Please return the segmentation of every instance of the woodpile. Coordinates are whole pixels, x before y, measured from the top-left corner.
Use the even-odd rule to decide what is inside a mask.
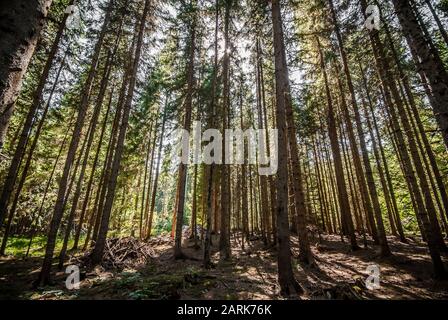
[[[132,237],[125,237],[123,238],[115,238],[107,239],[106,242],[104,253],[101,265],[106,269],[117,269],[134,268],[147,264],[151,258],[156,256],[151,244],[144,242]],[[76,256],[71,258],[70,263],[79,263],[86,266],[89,265],[91,251],[87,251],[83,256]]]

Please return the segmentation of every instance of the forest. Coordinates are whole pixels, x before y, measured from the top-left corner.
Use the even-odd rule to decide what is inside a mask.
[[[303,299],[307,300],[448,299],[448,0],[16,0],[0,2],[0,300],[144,299],[243,300]]]

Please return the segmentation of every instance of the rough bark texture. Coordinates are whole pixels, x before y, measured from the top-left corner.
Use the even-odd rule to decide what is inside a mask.
[[[398,112],[401,117],[403,113],[400,109],[401,100],[395,85],[388,59],[385,53],[383,45],[379,36],[378,32],[373,30],[368,33],[371,41],[374,53],[376,65],[384,90],[387,107],[392,123],[395,138],[397,139],[398,144],[397,148],[403,163],[403,167],[406,176],[409,182],[410,190],[414,197],[417,206],[416,215],[421,224],[423,234],[427,235],[428,246],[432,260],[436,277],[446,277],[445,271],[438,247],[438,240],[432,226],[414,173],[411,159],[406,146],[403,134],[398,119]],[[415,168],[420,175],[422,166],[416,163]],[[360,0],[364,11],[367,6],[366,0]],[[424,185],[426,182],[426,176],[425,179],[419,179]],[[412,147],[412,140],[409,145]],[[404,120],[402,124],[407,124]],[[391,101],[395,100],[395,104]]]
[[[14,105],[21,88],[22,80],[33,54],[48,11],[53,0],[15,0],[13,1],[3,1],[0,5],[0,113],[0,149],[2,148],[9,121],[14,109]]]
[[[278,277],[282,295],[289,295],[303,292],[303,290],[295,278],[292,268],[291,260],[289,227],[288,214],[288,156],[287,152],[288,146],[288,136],[285,114],[286,116],[286,95],[290,95],[289,88],[289,82],[287,69],[282,21],[280,5],[280,0],[272,0],[272,7],[273,32],[274,44],[275,66],[276,102],[276,121],[278,132],[278,156],[277,187],[277,227],[278,249]]]

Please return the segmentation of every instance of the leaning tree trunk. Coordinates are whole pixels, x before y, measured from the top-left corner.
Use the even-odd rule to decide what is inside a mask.
[[[14,105],[21,88],[23,77],[27,69],[34,52],[49,9],[53,0],[15,0],[13,1],[2,1],[0,5],[0,114],[0,150],[2,148],[8,124],[14,109]]]
[[[406,37],[408,44],[416,53],[419,59],[418,63],[418,67],[422,69],[428,80],[434,103],[432,107],[444,140],[446,146],[448,149],[448,74],[437,52],[427,43],[424,32],[419,24],[416,16],[408,0],[392,0],[403,31]]]
[[[63,58],[57,73],[54,83],[50,92],[49,97],[35,132],[25,163],[22,170],[20,179],[14,197],[11,208],[9,210],[9,214],[4,233],[0,250],[0,255],[4,255],[10,230],[11,225],[19,200],[22,189],[28,176],[28,172],[31,165],[33,154],[37,146],[41,131],[46,119],[47,114],[57,85],[62,71],[65,65],[65,61],[68,50],[67,50]]]
[[[368,154],[367,146],[366,145],[364,131],[362,127],[359,109],[356,99],[354,87],[348,63],[348,60],[337,19],[336,11],[332,0],[329,1],[333,19],[334,27],[338,41],[339,50],[342,60],[344,72],[349,90],[353,109],[355,115],[355,119],[361,150],[370,198],[373,208],[373,213],[375,217],[377,229],[377,234],[380,246],[381,246],[381,256],[387,256],[391,254],[387,241],[378,195]],[[345,99],[342,97],[342,104],[345,108]],[[342,87],[341,88],[341,94],[343,94]]]
[[[428,213],[421,195],[417,180],[414,173],[410,155],[407,150],[403,134],[399,124],[397,113],[402,113],[401,99],[396,88],[394,79],[391,73],[389,62],[384,50],[384,47],[377,31],[373,30],[368,33],[372,44],[375,60],[380,79],[384,88],[384,93],[386,100],[387,108],[390,113],[394,132],[398,143],[398,148],[403,164],[403,168],[408,179],[410,188],[410,192],[414,194],[417,207],[416,214],[422,225],[422,233],[427,236],[428,245],[434,268],[435,276],[442,278],[446,276],[446,272],[440,256],[440,252],[438,246],[438,240],[433,227],[429,219]],[[418,175],[422,176],[422,165],[417,162],[415,165]],[[366,0],[361,0],[361,4],[364,11],[367,6]],[[420,177],[420,183],[425,184],[426,177]],[[430,200],[427,195],[424,200]],[[395,100],[395,105],[391,102]],[[412,149],[412,140],[410,144]]]
[[[34,123],[36,112],[41,105],[43,92],[61,41],[68,15],[66,13],[61,21],[55,38],[52,45],[35,91],[34,90],[32,103],[22,126],[22,130],[10,165],[7,176],[5,180],[0,200],[0,226],[1,226],[9,203],[9,199],[14,188],[16,181],[19,168],[19,164],[25,152],[26,146],[31,129]],[[11,100],[11,106],[6,108],[9,110],[4,114],[2,110],[2,105],[0,105],[0,149],[1,149],[6,132],[9,119],[13,111],[15,100]]]
[[[82,162],[81,171],[79,175],[74,195],[72,200],[72,204],[67,222],[66,230],[62,248],[59,257],[59,261],[58,268],[62,269],[66,254],[67,247],[77,208],[78,208],[78,202],[81,195],[84,178],[88,163],[91,148],[95,134],[97,125],[107,88],[109,79],[111,73],[113,57],[115,54],[118,47],[119,37],[118,35],[114,52],[109,52],[104,68],[104,72],[102,78],[95,108],[92,116],[90,134],[86,137],[87,141],[86,148]]]
[[[141,18],[140,23],[137,41],[129,84],[126,100],[124,106],[122,118],[113,160],[111,174],[107,188],[107,194],[102,212],[96,213],[101,216],[101,220],[94,248],[91,255],[91,261],[93,265],[99,263],[102,259],[105,246],[106,240],[113,203],[121,160],[124,147],[125,138],[128,125],[137,78],[137,73],[143,45],[143,40],[146,24],[150,9],[150,0],[146,0]]]
[[[58,231],[63,214],[66,198],[65,196],[71,168],[76,155],[80,139],[81,133],[88,107],[90,94],[94,78],[96,74],[97,66],[103,42],[109,23],[113,1],[111,0],[109,4],[100,34],[96,44],[87,78],[84,84],[81,101],[79,108],[76,122],[65,163],[62,175],[59,182],[59,189],[53,215],[50,225],[45,255],[41,271],[37,282],[43,284],[48,284],[50,280],[50,275],[53,255],[56,244],[56,239]]]
[[[338,193],[338,197],[341,213],[341,217],[345,221],[348,234],[350,238],[351,247],[354,250],[358,249],[351,212],[349,202],[343,171],[342,160],[338,139],[338,138],[331,94],[329,87],[327,74],[323,55],[318,38],[317,39],[317,43],[319,51],[321,69],[324,77],[327,98],[328,116],[328,128],[330,140],[334,161],[334,167]]]

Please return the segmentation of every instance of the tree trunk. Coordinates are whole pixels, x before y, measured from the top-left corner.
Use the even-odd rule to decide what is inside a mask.
[[[107,194],[102,212],[101,213],[101,221],[95,245],[91,255],[91,260],[93,265],[97,264],[102,260],[109,224],[113,203],[123,150],[133,99],[137,78],[137,73],[143,44],[143,40],[146,24],[150,9],[150,0],[145,0],[143,12],[139,24],[138,36],[132,66],[128,90],[126,100],[124,105],[118,137],[111,169],[111,174],[107,188]]]
[[[276,105],[276,121],[278,132],[278,156],[277,187],[277,226],[278,248],[278,279],[282,295],[301,294],[303,290],[295,278],[293,273],[291,261],[290,240],[288,216],[288,136],[286,120],[286,109],[287,99],[286,95],[290,95],[289,86],[288,72],[287,68],[280,2],[279,0],[272,0],[272,13],[273,33],[275,64]]]
[[[415,195],[416,203],[418,208],[416,214],[422,223],[423,229],[422,231],[427,235],[428,245],[434,268],[435,276],[443,278],[446,274],[444,266],[440,256],[438,245],[438,240],[429,218],[412,168],[412,164],[405,144],[403,134],[398,121],[397,111],[401,114],[403,113],[400,107],[401,100],[396,88],[391,71],[388,60],[384,52],[384,48],[382,44],[381,40],[377,31],[373,30],[368,33],[373,47],[376,64],[383,87],[388,109],[390,113],[394,132],[397,139],[399,152],[403,162],[403,167],[410,183],[411,191]],[[415,168],[418,174],[421,175],[422,164],[415,163]],[[367,5],[365,0],[361,0],[362,9],[365,11]],[[422,190],[426,181],[426,177],[419,179],[423,185]],[[395,106],[392,102],[391,92],[394,98]],[[404,126],[407,121],[403,121]],[[412,149],[412,140],[410,144]],[[396,106],[399,110],[395,110]],[[426,195],[426,200],[429,200]]]
[[[32,103],[22,126],[22,130],[9,168],[7,176],[4,183],[2,193],[0,199],[0,228],[1,226],[9,203],[9,199],[14,188],[19,169],[19,164],[25,152],[26,146],[30,132],[34,123],[36,112],[40,107],[44,88],[46,84],[60,44],[68,15],[66,13],[60,24],[55,38],[52,45],[38,83],[36,89],[33,94]],[[11,100],[4,105],[0,101],[0,149],[1,151],[9,120],[12,114],[15,102],[16,96],[20,90],[20,84],[16,84],[19,86],[15,89],[11,88],[6,90],[18,90],[14,97],[7,98]],[[1,46],[1,41],[7,39],[2,37],[0,32],[0,48]],[[34,48],[30,48],[31,52],[28,54],[32,55]],[[21,79],[17,78],[13,82],[21,81]],[[0,78],[2,75],[1,66],[0,68]],[[2,90],[2,86],[0,83],[0,90]],[[18,74],[13,77],[19,77]],[[15,1],[18,3],[23,1]],[[12,83],[7,85],[13,85]]]
[[[81,195],[85,172],[87,167],[91,148],[95,134],[97,125],[107,88],[112,66],[113,55],[115,54],[119,41],[119,37],[118,35],[114,51],[109,53],[104,68],[104,72],[102,77],[96,105],[92,116],[91,123],[90,134],[86,137],[87,141],[86,148],[82,162],[81,169],[73,198],[71,207],[68,219],[62,248],[59,257],[59,263],[58,267],[62,269],[65,258],[66,252],[75,214],[78,207],[78,202]]]
[[[163,145],[165,130],[166,120],[167,116],[168,100],[168,96],[165,98],[167,99],[163,113],[162,127],[161,131],[159,144],[158,149],[157,158],[156,171],[154,180],[150,206],[148,222],[146,238],[147,241],[151,236],[151,232],[152,228],[153,218],[155,207],[155,202],[157,193],[159,174],[161,159],[161,154]]]
[[[41,31],[44,26],[47,14],[53,0],[16,0],[14,1],[3,1],[0,5],[0,55],[2,59],[0,63],[0,150],[2,149],[9,121],[14,110],[14,106],[21,89],[22,81],[34,52]],[[55,52],[51,51],[46,65],[51,65]],[[46,82],[45,69],[40,84]],[[0,224],[3,219],[2,215],[0,215]]]
[[[38,281],[39,284],[48,284],[50,280],[50,274],[54,250],[56,243],[56,239],[61,220],[63,215],[63,211],[66,199],[65,197],[69,175],[76,153],[80,139],[80,133],[81,133],[88,107],[89,99],[93,81],[96,74],[97,66],[104,38],[106,34],[112,10],[113,2],[111,1],[108,6],[102,28],[94,50],[94,54],[92,58],[89,72],[83,88],[81,103],[79,107],[78,114],[64,167],[62,176],[59,183],[59,189],[53,215],[50,226],[44,260]]]
[[[63,58],[59,68],[52,88],[47,102],[34,135],[33,141],[30,147],[26,161],[21,173],[21,177],[19,181],[12,205],[10,209],[7,223],[5,229],[0,250],[0,255],[4,255],[12,221],[18,204],[20,195],[28,174],[29,169],[31,165],[32,159],[33,154],[37,146],[37,143],[50,106],[53,96],[54,92],[59,81],[60,76],[65,63],[66,56],[68,52],[66,52]]]
[[[338,190],[338,197],[341,211],[340,215],[344,218],[345,223],[350,240],[352,250],[356,250],[359,248],[357,244],[351,212],[349,202],[343,171],[342,160],[338,139],[335,119],[334,115],[333,104],[329,87],[328,80],[323,53],[318,39],[317,37],[317,42],[319,50],[321,68],[324,78],[327,98],[328,116],[328,128],[331,146],[334,162],[334,167]]]
[[[419,25],[417,18],[408,0],[393,0],[394,7],[409,46],[415,51],[419,58],[418,67],[422,69],[429,82],[429,86],[431,90],[431,94],[434,100],[433,110],[446,146],[448,149],[448,74],[437,52],[426,41],[424,32]]]
[[[206,228],[204,244],[204,252],[203,265],[206,269],[211,267],[211,244],[212,218],[215,199],[214,195],[216,195],[215,191],[216,185],[214,182],[215,176],[215,163],[208,166],[207,181],[206,219]],[[210,128],[214,128],[215,116],[215,105],[217,98],[217,87],[218,65],[218,43],[219,21],[219,0],[215,0],[215,23],[214,46],[214,60],[212,84],[212,90],[209,117],[208,121]]]
[[[178,200],[175,208],[176,218],[175,243],[174,250],[174,255],[177,259],[185,257],[181,248],[182,240],[182,232],[184,212],[185,202],[185,196],[187,172],[187,164],[180,162],[178,170]],[[187,68],[187,89],[185,103],[185,111],[183,129],[189,132],[191,128],[192,104],[194,85],[194,60],[196,51],[196,47],[195,43],[196,39],[196,16],[195,16],[191,26],[190,35],[189,62]],[[196,2],[193,0],[192,5]]]
[[[336,11],[334,7],[333,0],[329,1],[332,13],[334,25],[339,46],[339,50],[342,60],[344,72],[349,90],[353,109],[355,115],[355,119],[362,155],[367,182],[368,189],[370,196],[370,200],[373,207],[373,213],[375,217],[377,229],[377,234],[380,246],[381,246],[381,256],[389,256],[391,253],[387,241],[378,195],[372,170],[365,140],[364,131],[362,127],[358,104],[356,100],[355,92],[350,71],[342,37],[338,25]],[[345,99],[341,98],[343,107],[345,107]],[[340,85],[341,94],[343,94],[343,89]],[[347,121],[351,121],[348,118]]]

